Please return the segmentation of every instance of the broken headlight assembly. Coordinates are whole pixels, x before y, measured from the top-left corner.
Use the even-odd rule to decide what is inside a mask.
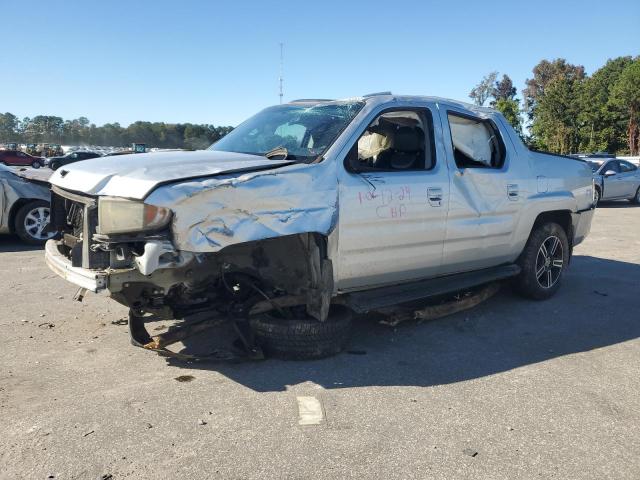
[[[170,209],[140,202],[117,197],[101,197],[98,202],[98,233],[107,235],[112,234],[129,233],[152,230],[157,230],[167,225],[171,219],[172,213]]]

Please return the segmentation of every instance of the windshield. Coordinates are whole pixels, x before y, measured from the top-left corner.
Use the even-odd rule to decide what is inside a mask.
[[[279,148],[285,149],[287,159],[302,161],[311,161],[322,155],[361,109],[364,102],[336,102],[316,104],[288,104],[269,107],[245,121],[209,148],[211,150],[263,155]]]
[[[593,172],[595,172],[602,166],[602,162],[588,161],[587,162],[590,166],[591,167]]]

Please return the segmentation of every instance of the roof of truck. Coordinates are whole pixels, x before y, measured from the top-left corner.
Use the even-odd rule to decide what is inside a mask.
[[[360,101],[364,101],[368,103],[384,103],[392,101],[413,102],[431,102],[453,106],[474,112],[493,113],[497,111],[494,109],[452,99],[434,96],[408,95],[398,95],[388,92],[381,92],[368,94],[357,97],[338,99],[316,99],[312,98],[306,99],[300,99],[288,102],[294,104],[312,104],[338,102]]]

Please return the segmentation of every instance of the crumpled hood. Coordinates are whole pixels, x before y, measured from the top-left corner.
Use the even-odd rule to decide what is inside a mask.
[[[261,156],[229,152],[204,150],[202,151],[174,151],[104,157],[82,161],[60,167],[50,178],[50,183],[64,189],[91,195],[99,195],[116,196],[134,199],[143,199],[158,185],[191,178],[203,177],[225,173],[241,172],[259,169],[273,168],[291,163],[285,160],[270,160]]]

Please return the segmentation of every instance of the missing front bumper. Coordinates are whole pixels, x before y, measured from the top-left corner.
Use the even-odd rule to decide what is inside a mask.
[[[45,251],[45,260],[49,268],[59,276],[72,283],[80,287],[95,293],[106,289],[108,285],[108,276],[106,272],[98,270],[90,270],[78,267],[73,267],[70,260],[59,251],[59,241],[54,240],[50,240],[46,242]]]

